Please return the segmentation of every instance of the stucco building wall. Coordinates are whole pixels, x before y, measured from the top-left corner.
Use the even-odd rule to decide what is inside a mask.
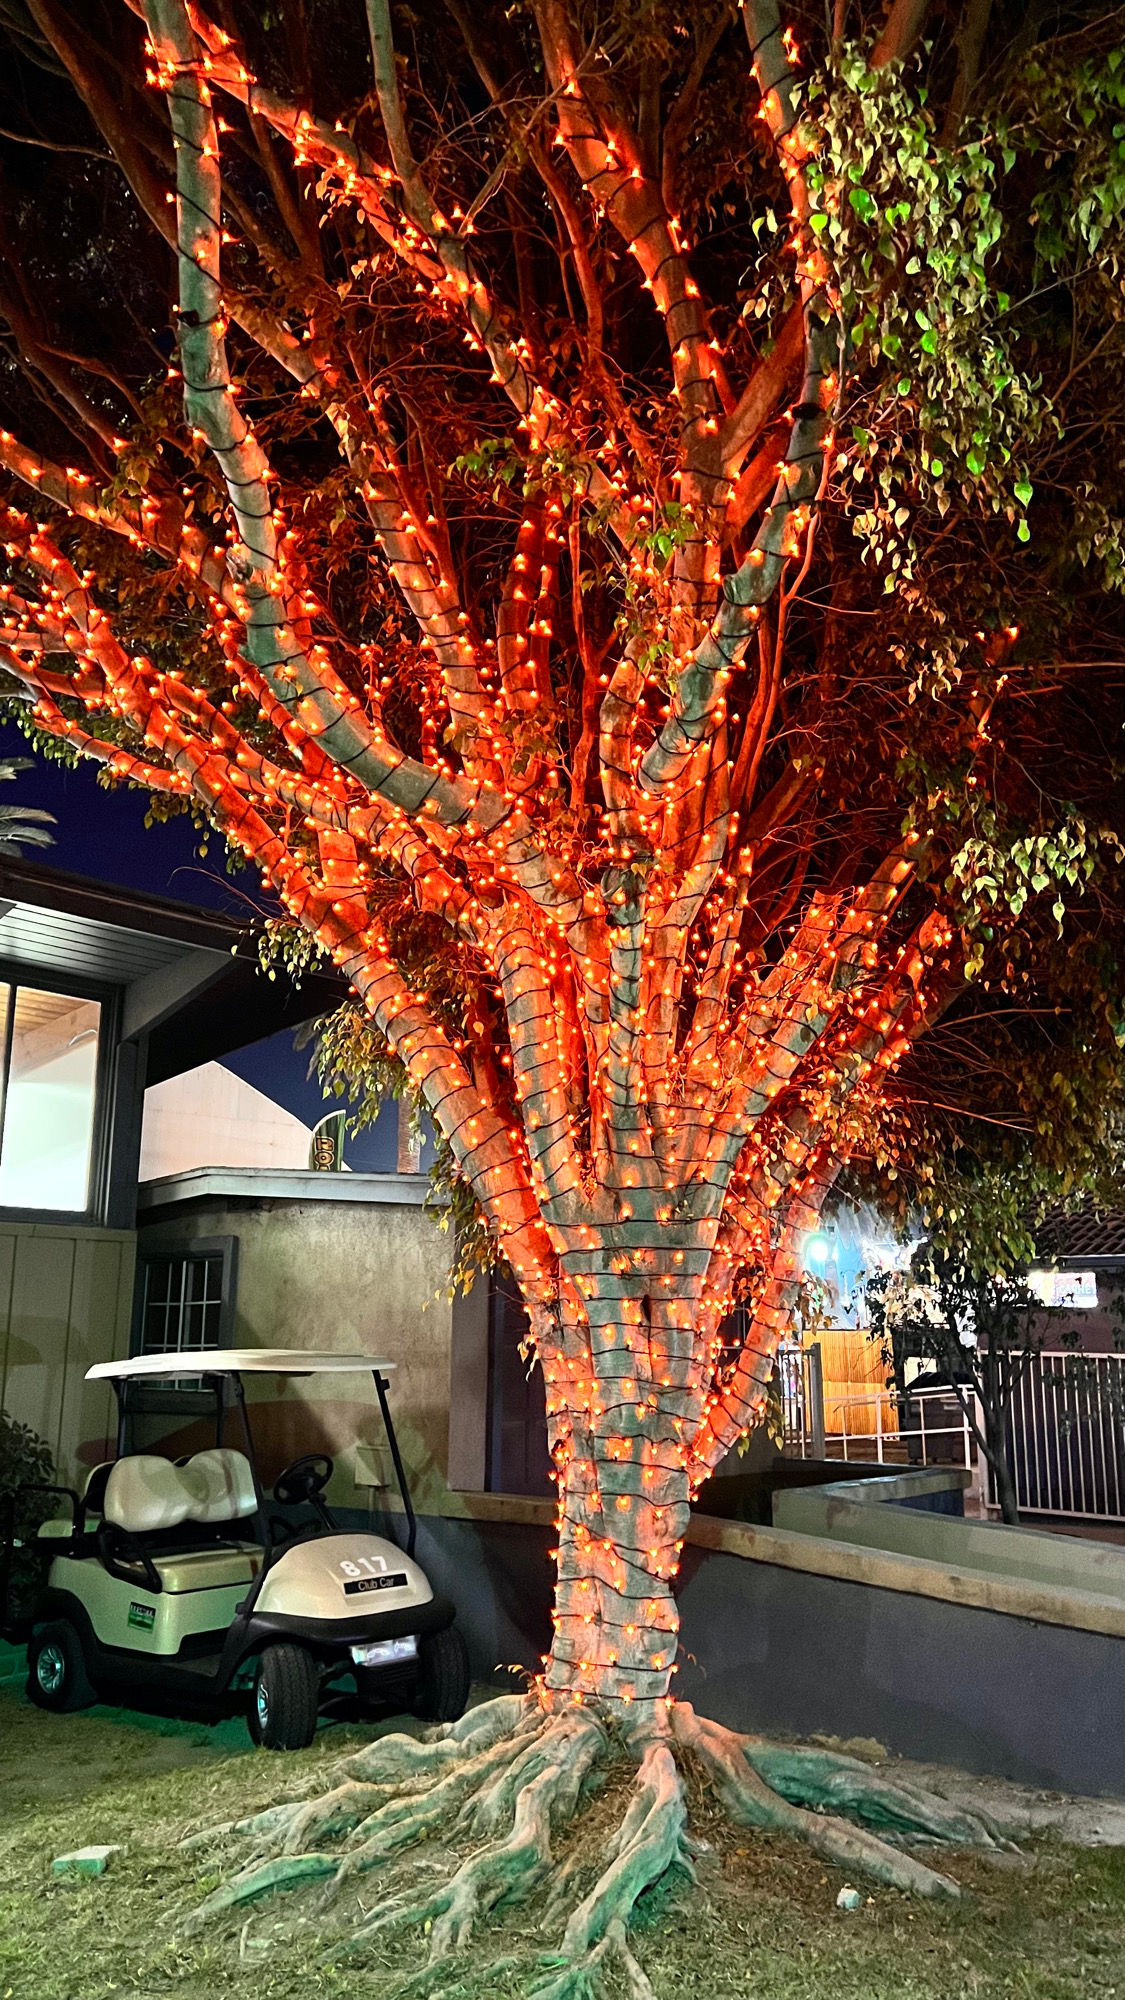
[[[423,1177],[348,1175],[348,1199],[326,1187],[312,1199],[254,1196],[160,1201],[158,1188],[144,1191],[138,1254],[234,1238],[238,1276],[228,1338],[235,1345],[359,1352],[394,1363],[390,1397],[402,1454],[418,1499],[446,1490],[449,1464],[453,1314],[449,1297],[449,1239],[423,1207]],[[255,1385],[254,1431],[268,1468],[306,1451],[327,1450],[338,1462],[332,1498],[348,1506],[376,1503],[390,1475],[372,1383],[358,1375]],[[351,1196],[365,1182],[365,1200]]]

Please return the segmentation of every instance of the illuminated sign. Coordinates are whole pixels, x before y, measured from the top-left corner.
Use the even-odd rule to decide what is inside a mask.
[[[1054,1270],[1034,1269],[1028,1273],[1028,1286],[1045,1305],[1085,1309],[1096,1308],[1098,1303],[1096,1274],[1092,1271]]]

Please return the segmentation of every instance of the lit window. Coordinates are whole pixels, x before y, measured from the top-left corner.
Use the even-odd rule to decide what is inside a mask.
[[[0,1205],[28,1209],[84,1212],[89,1206],[101,1008],[97,1001],[31,987],[0,984],[0,1019],[3,1035],[3,1087],[0,1102]]]

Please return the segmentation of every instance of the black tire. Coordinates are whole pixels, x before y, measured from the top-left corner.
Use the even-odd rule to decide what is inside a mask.
[[[248,1723],[250,1734],[257,1746],[284,1752],[303,1748],[312,1742],[316,1730],[320,1692],[320,1668],[314,1656],[303,1646],[286,1642],[268,1646],[261,1654],[251,1696]]]
[[[80,1635],[74,1625],[64,1619],[34,1628],[28,1647],[28,1676],[26,1687],[28,1699],[39,1708],[61,1713],[75,1712],[89,1707],[96,1702],[97,1696],[88,1674]]]
[[[420,1672],[413,1710],[421,1719],[437,1722],[452,1722],[460,1718],[466,1709],[470,1687],[470,1666],[466,1644],[459,1630],[453,1625],[421,1639],[419,1648]]]

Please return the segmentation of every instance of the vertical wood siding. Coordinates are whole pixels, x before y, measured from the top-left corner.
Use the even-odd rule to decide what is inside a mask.
[[[50,1445],[62,1480],[81,1479],[102,1454],[101,1441],[112,1435],[111,1396],[106,1386],[85,1384],[85,1370],[95,1361],[128,1353],[135,1247],[134,1232],[33,1224],[0,1224],[0,1405],[8,1416],[32,1426]]]

